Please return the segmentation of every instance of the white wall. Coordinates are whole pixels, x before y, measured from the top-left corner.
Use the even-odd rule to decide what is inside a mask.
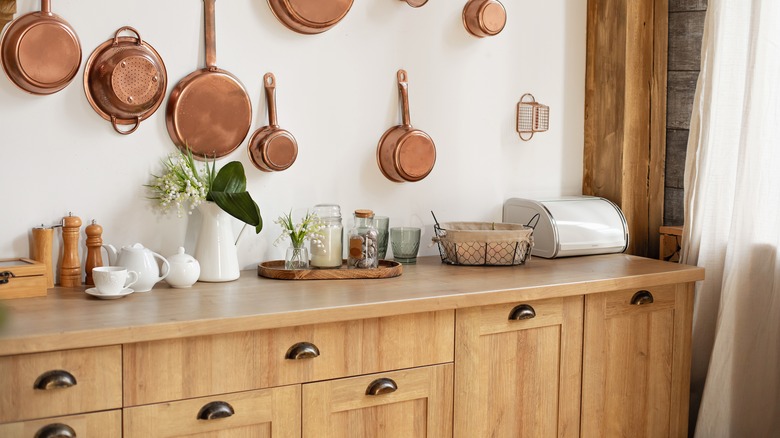
[[[261,75],[270,71],[276,75],[279,121],[299,142],[298,160],[286,171],[268,174],[255,169],[246,155],[247,140],[220,163],[240,159],[247,171],[249,191],[259,204],[266,225],[259,237],[245,231],[238,244],[240,265],[249,270],[262,261],[282,258],[284,248],[272,245],[280,230],[272,221],[290,208],[300,211],[320,202],[339,203],[350,220],[354,208],[370,208],[391,218],[391,225],[423,225],[426,243],[432,234],[432,209],[440,221],[499,221],[505,198],[581,194],[586,20],[586,0],[505,0],[507,26],[497,37],[478,39],[467,34],[460,19],[465,0],[432,0],[417,10],[398,0],[356,0],[347,17],[334,28],[320,35],[299,35],[277,22],[265,0],[219,0],[216,5],[217,65],[240,78],[252,99],[253,120],[249,135],[268,122]],[[204,65],[202,2],[195,0],[135,1],[53,0],[51,9],[70,23],[80,37],[83,52],[82,71],[66,89],[50,96],[35,96],[20,91],[5,77],[0,77],[0,258],[28,256],[31,227],[55,224],[71,211],[87,224],[94,219],[104,227],[103,241],[118,246],[139,242],[164,255],[173,254],[179,245],[194,253],[197,218],[157,215],[142,186],[166,154],[175,150],[165,127],[165,103],[130,136],[121,136],[89,106],[83,91],[83,62],[122,25],[134,26],[161,55],[167,67],[169,92],[180,79]],[[396,72],[400,67],[408,70],[412,124],[432,136],[437,148],[437,163],[429,176],[418,183],[392,183],[381,174],[374,159],[377,142],[386,129],[399,123]],[[551,108],[550,130],[522,143],[514,129],[515,104],[526,91]],[[39,0],[18,0],[19,15],[40,9]],[[436,247],[422,246],[422,255],[437,254]],[[82,227],[81,257],[86,252]]]

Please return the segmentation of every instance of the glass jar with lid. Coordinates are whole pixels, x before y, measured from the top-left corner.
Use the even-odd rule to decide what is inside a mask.
[[[348,268],[357,268],[361,269],[374,268],[378,267],[378,233],[374,221],[374,214],[372,210],[355,210],[354,215],[354,225],[350,230],[348,234],[348,253],[347,264]]]
[[[319,204],[314,206],[313,211],[322,221],[324,225],[321,233],[320,244],[311,243],[310,248],[311,257],[310,266],[314,268],[340,268],[343,260],[343,229],[341,213],[339,205],[331,204]]]

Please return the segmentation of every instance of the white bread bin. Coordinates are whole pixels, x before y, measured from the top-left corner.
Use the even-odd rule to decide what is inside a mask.
[[[533,227],[534,245],[531,255],[548,258],[624,252],[627,247],[629,240],[628,228],[624,215],[618,206],[605,198],[588,196],[573,196],[542,200],[534,200],[518,198],[511,198],[505,201],[503,211],[503,222],[529,225]]]

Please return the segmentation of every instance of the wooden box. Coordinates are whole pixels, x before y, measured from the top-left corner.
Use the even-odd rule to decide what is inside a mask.
[[[45,275],[45,264],[31,259],[23,258],[16,258],[12,259],[0,259],[0,299],[8,299],[41,296],[46,296],[47,292],[47,281]]]

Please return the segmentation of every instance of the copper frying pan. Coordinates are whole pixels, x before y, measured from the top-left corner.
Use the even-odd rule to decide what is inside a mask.
[[[248,148],[249,157],[254,165],[259,169],[267,172],[284,170],[290,167],[297,157],[298,148],[296,140],[291,133],[279,127],[277,120],[275,96],[276,81],[273,73],[266,73],[263,78],[269,116],[269,125],[259,129],[252,135]]]
[[[344,18],[350,9],[354,0],[267,0],[273,13],[281,23],[293,31],[304,34],[315,34],[323,32],[331,28]]]
[[[242,83],[232,73],[216,68],[215,0],[204,0],[205,12],[205,39],[206,67],[190,74],[181,80],[170,93],[166,109],[166,124],[170,137],[179,149],[185,151],[189,147],[194,157],[200,159],[223,157],[235,150],[243,141],[247,135],[251,124],[251,101]]]
[[[436,157],[436,151],[434,143],[430,136],[421,130],[413,128],[410,122],[408,94],[408,74],[402,69],[397,71],[397,78],[402,104],[402,123],[387,130],[380,140],[377,149],[377,161],[380,169],[384,176],[394,182],[416,182],[426,177],[431,171],[434,165]]]
[[[0,40],[2,64],[6,74],[17,87],[32,94],[43,95],[52,94],[65,88],[76,75],[80,65],[82,55],[80,42],[75,32],[67,22],[51,12],[50,0],[41,0],[41,10],[21,16],[8,25]]]

